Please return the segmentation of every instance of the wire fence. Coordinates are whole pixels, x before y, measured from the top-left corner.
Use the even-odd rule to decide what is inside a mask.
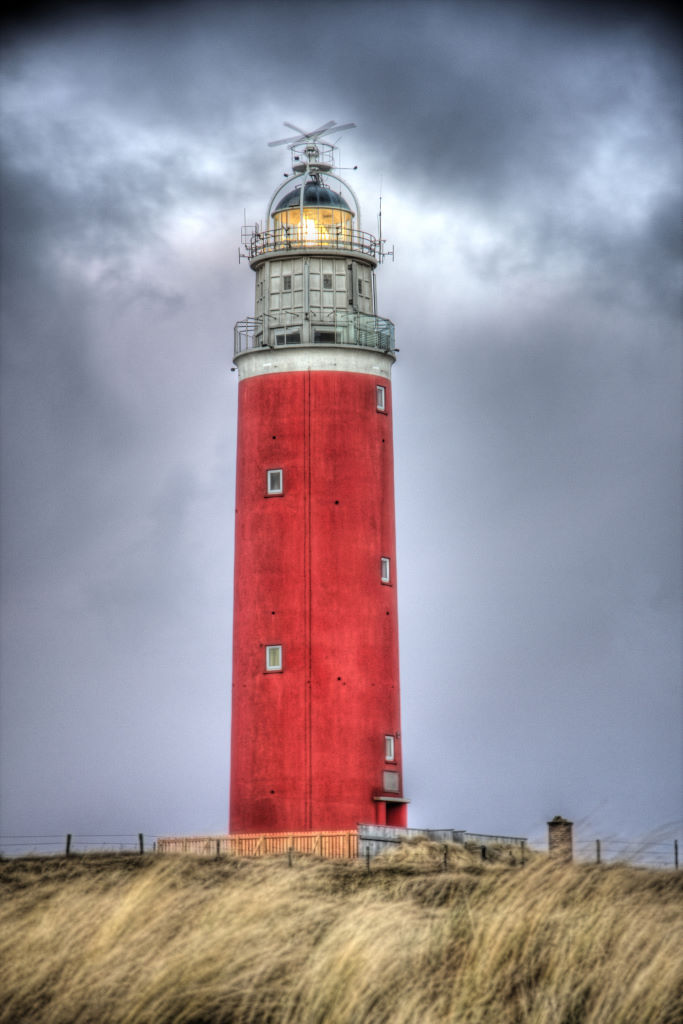
[[[155,851],[157,836],[143,833],[115,834],[84,834],[65,833],[61,834],[0,835],[0,857],[23,856],[33,854],[41,855],[62,854],[67,856],[77,853],[99,852],[122,853],[142,853]]]
[[[0,835],[0,857],[6,858],[30,855],[57,855],[66,856],[89,853],[121,853],[138,854],[163,852],[164,843],[159,843],[160,834],[140,833],[83,834],[69,833]],[[574,860],[581,862],[591,862],[601,864],[624,862],[636,866],[677,870],[679,866],[679,840],[675,839],[665,841],[631,840],[616,838],[577,839],[574,843]]]
[[[666,842],[641,840],[632,841],[612,838],[602,839],[596,838],[588,840],[577,840],[574,844],[575,859],[584,862],[605,863],[624,862],[637,866],[668,868],[679,868],[679,843],[677,838]]]

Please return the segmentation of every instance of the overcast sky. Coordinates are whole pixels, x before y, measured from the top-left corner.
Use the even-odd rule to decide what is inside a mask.
[[[253,313],[254,274],[237,256],[241,222],[258,220],[287,166],[287,150],[267,148],[287,119],[310,129],[332,118],[359,125],[341,137],[341,156],[361,200],[364,229],[374,233],[381,189],[384,231],[397,255],[378,271],[378,313],[395,321],[399,353],[393,376],[403,728],[409,824],[543,837],[547,818],[562,813],[586,835],[682,835],[681,591],[680,76],[675,27],[648,6],[508,3],[152,4],[139,10],[90,4],[12,21],[4,34],[2,228],[2,834],[219,832],[227,828],[237,374],[230,374],[233,323]]]

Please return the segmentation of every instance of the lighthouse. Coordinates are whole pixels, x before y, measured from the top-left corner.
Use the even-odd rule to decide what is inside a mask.
[[[395,359],[394,324],[377,314],[376,268],[383,258],[382,241],[361,229],[360,207],[352,188],[340,176],[335,145],[324,138],[356,126],[331,121],[310,133],[286,123],[297,134],[270,144],[290,148],[291,171],[272,194],[262,223],[242,230],[242,251],[255,275],[255,313],[236,324],[234,358],[238,381],[230,813],[230,833],[354,829],[359,823],[406,826],[400,711],[391,372]]]

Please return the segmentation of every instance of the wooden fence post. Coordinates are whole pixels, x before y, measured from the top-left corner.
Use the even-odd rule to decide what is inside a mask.
[[[144,854],[144,836],[143,832],[138,834],[139,846],[139,852],[141,855]]]
[[[600,839],[596,839],[596,863],[599,864],[601,863],[601,843]]]
[[[72,839],[72,834],[68,833],[66,837],[66,841],[65,856],[68,857],[70,856],[71,843]]]
[[[216,840],[216,860],[220,859],[220,852],[221,842],[220,838]]]
[[[675,869],[678,870],[679,864],[678,841],[676,838],[674,841],[674,861]]]
[[[446,871],[448,867],[448,846],[444,843],[443,850],[443,871]]]
[[[370,852],[369,847],[366,851],[366,869],[369,874],[370,871]]]
[[[291,845],[288,850],[288,864],[290,868],[293,866],[293,848]]]
[[[525,866],[525,841],[526,840],[522,839],[521,844],[521,866]]]

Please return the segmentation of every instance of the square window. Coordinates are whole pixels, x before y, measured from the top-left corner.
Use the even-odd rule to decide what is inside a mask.
[[[266,648],[266,671],[270,672],[282,670],[282,645],[268,645]]]
[[[376,406],[377,410],[382,412],[386,411],[386,390],[384,386],[379,386],[379,384],[376,388]]]
[[[292,279],[291,275],[283,275],[283,291],[292,291]]]
[[[385,735],[384,739],[385,741],[385,761],[395,761],[395,743],[393,735]]]
[[[383,771],[383,788],[385,793],[398,793],[400,789],[399,773],[394,771]]]
[[[380,562],[380,568],[381,582],[388,585],[391,581],[391,570],[390,559],[386,557],[381,557]]]
[[[267,495],[279,495],[283,493],[283,473],[282,469],[272,469],[267,471]]]
[[[333,288],[333,275],[325,273],[323,275],[323,289],[328,289],[328,290]]]

